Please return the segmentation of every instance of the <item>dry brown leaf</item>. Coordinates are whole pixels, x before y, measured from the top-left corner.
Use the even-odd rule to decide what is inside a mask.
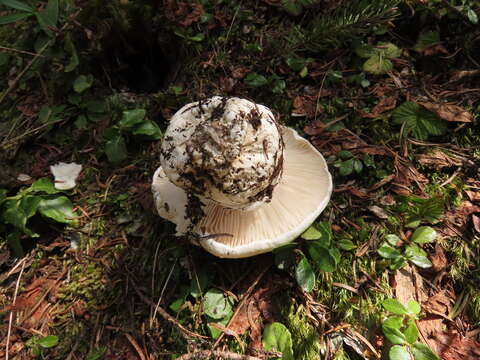
[[[473,201],[480,201],[480,191],[466,190],[465,192],[470,200]]]
[[[396,99],[393,97],[382,97],[378,104],[374,107],[370,113],[362,112],[361,111],[361,116],[364,118],[376,118],[383,113],[391,110],[395,109],[396,105]]]
[[[455,332],[440,331],[432,334],[432,341],[434,341],[438,350],[437,352],[440,356],[442,360],[476,360],[480,359],[480,343],[471,338],[465,337]]]
[[[438,44],[431,46],[420,51],[419,52],[426,56],[430,56],[438,54],[443,54],[448,55],[448,52],[446,48],[441,44]]]
[[[427,299],[422,305],[422,306],[426,313],[439,313],[444,315],[448,315],[452,308],[452,304],[455,300],[453,294],[446,290],[442,290]]]
[[[223,92],[228,93],[232,91],[236,83],[236,82],[233,78],[229,77],[221,77],[219,80],[219,87]]]
[[[443,249],[442,246],[437,243],[436,242],[435,248],[435,252],[429,256],[432,263],[432,267],[431,269],[435,272],[439,272],[443,270],[447,267],[448,263],[448,261],[445,254]]]
[[[462,161],[457,158],[448,155],[440,149],[433,149],[433,150],[425,154],[416,155],[416,160],[421,164],[425,166],[431,167],[437,170],[443,169],[444,168],[448,168],[456,166],[462,166]]]
[[[374,205],[371,206],[367,208],[379,218],[382,219],[388,219],[388,215],[384,209],[378,206]]]
[[[238,66],[231,71],[232,77],[235,79],[243,79],[248,72],[249,74],[250,70],[246,67]]]
[[[474,228],[476,232],[480,233],[480,217],[474,214],[472,214],[472,223],[473,221]]]
[[[461,122],[468,123],[473,121],[473,117],[470,113],[459,106],[451,104],[443,103],[421,102],[417,102],[428,110],[434,113],[441,118],[447,121],[454,122]]]

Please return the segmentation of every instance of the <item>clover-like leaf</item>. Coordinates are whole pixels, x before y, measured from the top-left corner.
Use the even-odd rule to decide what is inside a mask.
[[[262,340],[263,345],[266,350],[274,350],[278,351],[282,353],[281,360],[294,360],[292,345],[292,337],[290,332],[287,327],[280,323],[276,322],[266,325],[263,333]]]

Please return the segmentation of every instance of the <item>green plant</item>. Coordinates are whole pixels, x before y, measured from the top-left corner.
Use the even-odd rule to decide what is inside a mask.
[[[274,250],[275,258],[275,262],[278,268],[284,270],[289,270],[294,266],[294,272],[297,283],[304,291],[309,292],[315,287],[316,277],[312,267],[311,262],[321,271],[326,272],[333,272],[340,260],[340,252],[337,247],[333,245],[331,227],[329,223],[322,222],[311,226],[300,236],[306,241],[305,246],[305,251],[308,255],[308,258],[301,249],[296,248],[296,244],[289,244]],[[296,258],[300,259],[296,264]]]
[[[391,43],[380,42],[375,46],[368,44],[360,44],[355,47],[355,52],[359,57],[367,59],[362,66],[363,71],[376,75],[384,74],[393,69],[393,65],[390,59],[399,57],[402,51],[395,45]]]
[[[24,252],[21,242],[22,234],[33,238],[41,236],[28,227],[28,220],[38,213],[44,217],[59,223],[74,225],[78,214],[74,211],[72,203],[66,196],[60,195],[61,191],[56,189],[51,181],[46,178],[40,178],[29,187],[22,189],[14,196],[8,196],[7,190],[0,188],[0,232],[8,243],[16,257],[23,256]]]
[[[437,136],[445,133],[447,127],[445,122],[430,111],[422,107],[419,104],[409,101],[402,104],[393,111],[392,116],[394,123],[403,125],[403,135],[407,136],[411,133],[416,138],[420,140],[426,140],[431,135]]]
[[[133,109],[129,110],[123,111],[120,120],[114,125],[108,128],[105,134],[106,143],[105,144],[105,152],[110,162],[117,164],[126,159],[127,155],[127,149],[125,137],[128,135],[136,135],[145,137],[152,140],[158,140],[161,138],[162,134],[160,129],[156,123],[145,118],[146,114],[146,109]]]
[[[428,254],[418,245],[421,245],[434,242],[437,236],[436,232],[433,228],[426,226],[418,227],[411,237],[408,244],[399,246],[402,242],[398,236],[394,234],[390,234],[386,235],[385,240],[377,250],[378,254],[384,258],[391,260],[390,268],[393,270],[401,268],[408,262],[410,262],[422,268],[428,268],[432,266],[432,264],[427,256]]]
[[[0,4],[19,11],[12,14],[6,15],[0,17],[0,25],[16,22],[32,16],[35,16],[41,29],[49,35],[53,34],[52,28],[56,28],[59,16],[59,0],[49,0],[44,10],[40,11],[26,3],[16,0],[0,0]]]
[[[292,345],[292,337],[290,332],[287,327],[280,323],[276,322],[266,325],[263,333],[262,340],[263,345],[266,350],[274,350],[283,353],[279,359],[284,360],[293,360],[294,358],[293,350]]]
[[[57,346],[59,340],[58,336],[52,335],[41,337],[33,337],[28,340],[26,344],[31,350],[32,355],[35,357],[39,357],[44,358],[44,354],[43,353],[44,349],[48,349]]]
[[[393,346],[389,349],[389,360],[439,360],[438,356],[427,346],[417,341],[419,336],[419,332],[415,322],[420,314],[421,308],[417,301],[411,300],[405,306],[395,299],[387,299],[382,302],[383,308],[393,315],[386,318],[382,324],[382,330],[384,335]]]
[[[400,199],[402,200],[397,207],[397,212],[404,214],[406,214],[405,222],[405,226],[412,228],[416,228],[422,223],[427,223],[434,224],[438,222],[444,210],[444,201],[440,196],[436,196],[426,199],[410,196],[406,196]]]
[[[285,81],[277,75],[275,74],[270,75],[268,78],[260,74],[256,73],[250,73],[245,77],[244,81],[246,85],[253,88],[264,87],[268,87],[273,94],[279,94],[283,92],[286,87]]]
[[[363,156],[362,160],[355,157],[351,152],[346,150],[342,150],[336,154],[337,158],[333,164],[334,168],[338,168],[339,175],[346,176],[350,175],[354,172],[356,173],[360,173],[364,170],[365,166],[370,167],[374,167],[374,164],[368,156],[368,155]]]
[[[360,1],[349,1],[343,2],[331,12],[322,14],[315,16],[307,26],[303,27],[297,27],[295,32],[290,40],[293,48],[302,48],[316,52],[324,50],[329,45],[333,45],[337,46],[369,33],[383,31],[386,26],[398,15],[397,8],[399,0],[377,0],[371,1],[364,0]]]

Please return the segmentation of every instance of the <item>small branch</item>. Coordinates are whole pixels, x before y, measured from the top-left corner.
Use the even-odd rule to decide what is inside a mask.
[[[231,352],[221,351],[208,350],[199,351],[185,354],[177,358],[177,360],[193,360],[204,359],[212,357],[219,357],[224,359],[239,360],[262,360],[259,358],[246,355],[239,354]]]
[[[188,339],[192,337],[197,338],[205,339],[209,339],[209,337],[203,336],[195,333],[187,329],[182,325],[173,317],[165,310],[143,294],[137,286],[132,280],[131,283],[135,291],[142,301],[143,301],[150,306],[156,307],[157,313],[165,320],[180,330],[183,335]]]
[[[8,328],[6,342],[6,347],[5,360],[9,360],[9,344],[13,319],[13,309],[10,311]],[[15,288],[13,300],[12,304],[15,305],[19,288],[20,281],[25,267],[25,261],[22,262],[22,267],[19,275],[17,281]]]

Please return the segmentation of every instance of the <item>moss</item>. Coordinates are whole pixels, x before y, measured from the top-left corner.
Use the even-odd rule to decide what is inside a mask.
[[[306,310],[303,305],[292,303],[288,309],[288,313],[286,314],[285,325],[290,331],[292,336],[293,352],[296,360],[317,360],[321,351],[321,345],[319,339],[319,335],[315,328],[309,323]]]

